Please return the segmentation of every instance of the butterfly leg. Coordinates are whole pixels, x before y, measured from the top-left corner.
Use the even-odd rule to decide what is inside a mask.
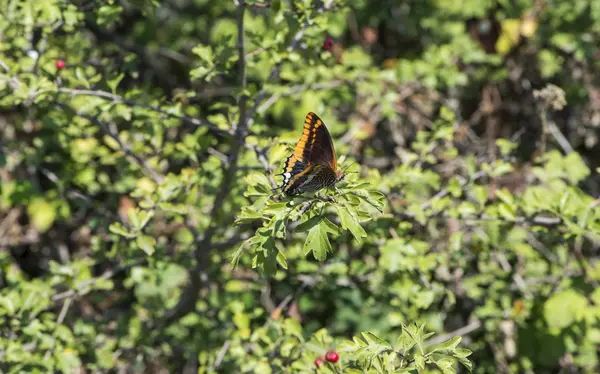
[[[328,194],[322,199],[332,202],[334,202],[335,204],[336,201],[334,197]],[[329,187],[326,188],[327,192],[329,192]]]
[[[324,200],[325,201],[329,199],[329,197],[325,195],[325,197],[321,192],[321,190],[320,190],[316,193],[316,197],[320,200]]]

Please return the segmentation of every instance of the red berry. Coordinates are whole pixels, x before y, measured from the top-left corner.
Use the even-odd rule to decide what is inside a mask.
[[[59,70],[63,69],[65,65],[65,64],[64,60],[60,59],[59,58],[56,62],[56,68]]]
[[[314,363],[317,368],[321,365],[325,363],[325,358],[324,360],[323,356],[319,356],[315,361]]]
[[[331,50],[333,48],[334,42],[330,37],[327,37],[323,43],[323,44],[322,48],[327,51]]]
[[[339,356],[337,352],[333,351],[328,351],[325,356],[326,360],[330,362],[335,363],[339,360]]]

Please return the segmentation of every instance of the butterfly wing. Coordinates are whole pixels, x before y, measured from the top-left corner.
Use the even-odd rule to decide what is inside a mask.
[[[336,155],[332,140],[328,130],[323,122],[315,113],[309,112],[306,117],[304,127],[304,131],[308,130],[314,135],[310,137],[311,143],[309,149],[308,159],[311,164],[319,164],[330,167],[334,172],[337,168],[337,162]]]
[[[284,178],[281,188],[284,193],[291,194],[311,190],[314,184],[322,180],[329,181],[329,176],[334,175],[337,167],[337,162],[332,140],[328,131],[322,120],[315,113],[309,112],[306,116],[302,135],[294,149],[294,153],[285,160],[283,173],[281,174]]]

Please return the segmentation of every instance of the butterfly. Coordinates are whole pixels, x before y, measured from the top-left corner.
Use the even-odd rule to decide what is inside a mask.
[[[315,192],[333,186],[345,177],[344,171],[337,169],[337,161],[335,151],[331,137],[323,121],[314,112],[308,112],[304,122],[303,134],[295,146],[293,154],[288,157],[285,162],[282,175],[284,179],[280,188],[283,194],[290,196],[301,194],[305,192]]]

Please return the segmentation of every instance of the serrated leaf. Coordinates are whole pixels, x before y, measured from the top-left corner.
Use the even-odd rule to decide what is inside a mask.
[[[270,187],[269,181],[267,177],[263,174],[259,173],[254,173],[247,175],[245,178],[246,183],[247,183],[252,186],[256,186],[261,185]]]
[[[467,357],[471,355],[472,353],[472,351],[468,349],[462,348],[456,348],[453,354],[455,358],[456,357]]]
[[[306,256],[312,251],[314,258],[318,261],[322,261],[326,259],[328,252],[332,252],[332,248],[327,235],[328,227],[320,221],[319,223],[311,228],[308,234],[304,244],[304,252]]]
[[[313,217],[312,217],[306,221],[302,222],[301,224],[296,227],[295,231],[300,232],[308,231],[308,230],[312,229],[315,225],[319,224],[323,217],[319,216],[315,216]]]
[[[448,358],[440,358],[434,362],[438,368],[442,371],[443,374],[455,374],[456,372],[454,368],[451,366],[454,364],[453,360],[452,360]]]
[[[380,345],[390,349],[392,349],[392,346],[386,341],[378,337],[374,334],[370,332],[367,331],[362,333],[363,337],[368,341],[372,343]]]
[[[472,370],[472,362],[466,358],[460,356],[454,355],[455,358],[464,366],[471,372]]]
[[[327,232],[333,234],[337,235],[341,234],[341,230],[335,223],[331,222],[328,218],[324,217],[323,216],[322,222],[326,227],[327,228]]]
[[[336,207],[341,223],[342,228],[350,231],[356,240],[360,243],[362,243],[362,239],[366,237],[367,235],[366,231],[362,227],[358,221],[350,212],[346,207],[337,205]]]
[[[233,254],[231,264],[232,262],[232,268],[238,267],[237,266],[241,257],[241,255],[245,246],[255,240],[256,240],[255,237],[251,237],[243,242]]]
[[[454,351],[460,342],[462,338],[461,336],[456,336],[452,338],[435,346],[431,349],[430,353],[441,351]]]

